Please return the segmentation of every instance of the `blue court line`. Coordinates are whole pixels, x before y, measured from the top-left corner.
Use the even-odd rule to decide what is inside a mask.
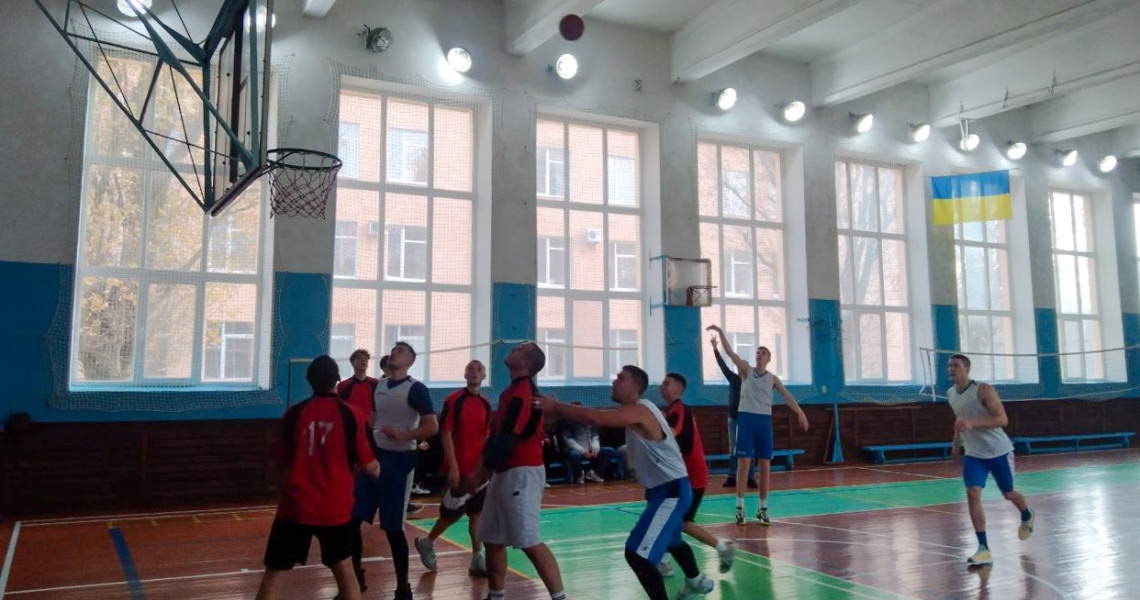
[[[138,576],[137,570],[132,558],[124,536],[119,528],[111,528],[109,531],[118,556],[131,593],[132,600],[146,600],[147,598]]]

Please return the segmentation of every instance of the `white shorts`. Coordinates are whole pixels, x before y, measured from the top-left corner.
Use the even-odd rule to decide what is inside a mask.
[[[524,549],[540,544],[539,518],[545,483],[545,469],[541,466],[517,467],[494,473],[487,488],[482,519],[477,533],[483,543],[509,546]]]

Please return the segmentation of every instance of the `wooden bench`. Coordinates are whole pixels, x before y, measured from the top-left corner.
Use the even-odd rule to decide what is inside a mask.
[[[773,451],[771,470],[776,471],[790,470],[794,468],[794,457],[806,454],[806,451],[801,449],[779,449]],[[709,454],[704,457],[709,467],[710,474],[729,474],[735,467],[735,461],[733,456],[729,454]],[[714,463],[725,463],[724,467],[714,466]],[[784,459],[779,462],[776,459]]]
[[[1020,454],[1035,454],[1040,453],[1114,449],[1128,448],[1130,444],[1130,438],[1136,435],[1132,432],[1115,432],[1111,433],[1030,437],[1020,436],[1012,438],[1016,451]],[[1091,441],[1099,443],[1085,443]]]
[[[952,442],[935,442],[933,443],[899,444],[862,446],[862,450],[867,453],[874,464],[898,463],[903,462],[924,462],[950,460],[951,456]],[[935,450],[939,451],[937,455],[927,456],[888,458],[885,453],[896,451],[924,451],[927,450]]]

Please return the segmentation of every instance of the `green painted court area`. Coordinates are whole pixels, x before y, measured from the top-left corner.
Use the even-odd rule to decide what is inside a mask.
[[[702,570],[718,583],[708,598],[733,599],[788,598],[849,599],[893,599],[934,597],[929,588],[945,584],[950,588],[936,595],[942,598],[978,598],[977,585],[1033,585],[1029,598],[1084,598],[1044,578],[1059,571],[1051,554],[1043,549],[1029,575],[996,565],[991,580],[988,572],[969,577],[959,556],[966,556],[959,544],[974,539],[966,511],[962,483],[957,479],[930,478],[917,481],[779,491],[771,493],[770,513],[777,522],[769,529],[750,521],[758,500],[753,492],[746,503],[750,522],[746,528],[732,525],[733,495],[705,497],[697,521],[719,536],[740,539],[736,564],[728,575],[717,572],[717,556],[713,550],[687,538],[698,557]],[[567,592],[577,599],[639,600],[645,596],[624,558],[624,541],[642,509],[642,502],[547,509],[541,518],[543,536],[560,563]],[[1080,507],[1080,496],[1097,489],[1099,496],[1129,494],[1127,487],[1140,487],[1140,464],[1130,462],[1018,473],[1017,486],[1041,512],[1072,512]],[[996,547],[992,536],[999,526],[1014,539],[1016,513],[1002,499],[992,481],[984,493],[991,532],[991,545],[997,555],[1021,550],[1003,537]],[[522,552],[511,550],[510,567],[527,577],[538,578]],[[451,528],[446,539],[465,548],[470,544],[463,524]],[[879,553],[872,560],[890,566],[882,572],[867,572],[861,553]],[[680,571],[666,583],[672,596],[681,585]],[[1048,539],[1030,539],[1042,545],[1024,550],[1027,555],[1048,545]],[[1135,523],[1140,509],[1130,509],[1126,522]],[[420,520],[415,525],[430,527],[432,520]],[[840,531],[832,540],[818,536]],[[1121,506],[1135,504],[1122,497]]]

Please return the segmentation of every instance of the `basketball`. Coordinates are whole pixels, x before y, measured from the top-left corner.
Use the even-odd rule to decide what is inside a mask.
[[[568,14],[561,19],[559,25],[560,32],[563,38],[569,41],[576,41],[583,35],[584,29],[584,21],[580,16],[573,14]]]

